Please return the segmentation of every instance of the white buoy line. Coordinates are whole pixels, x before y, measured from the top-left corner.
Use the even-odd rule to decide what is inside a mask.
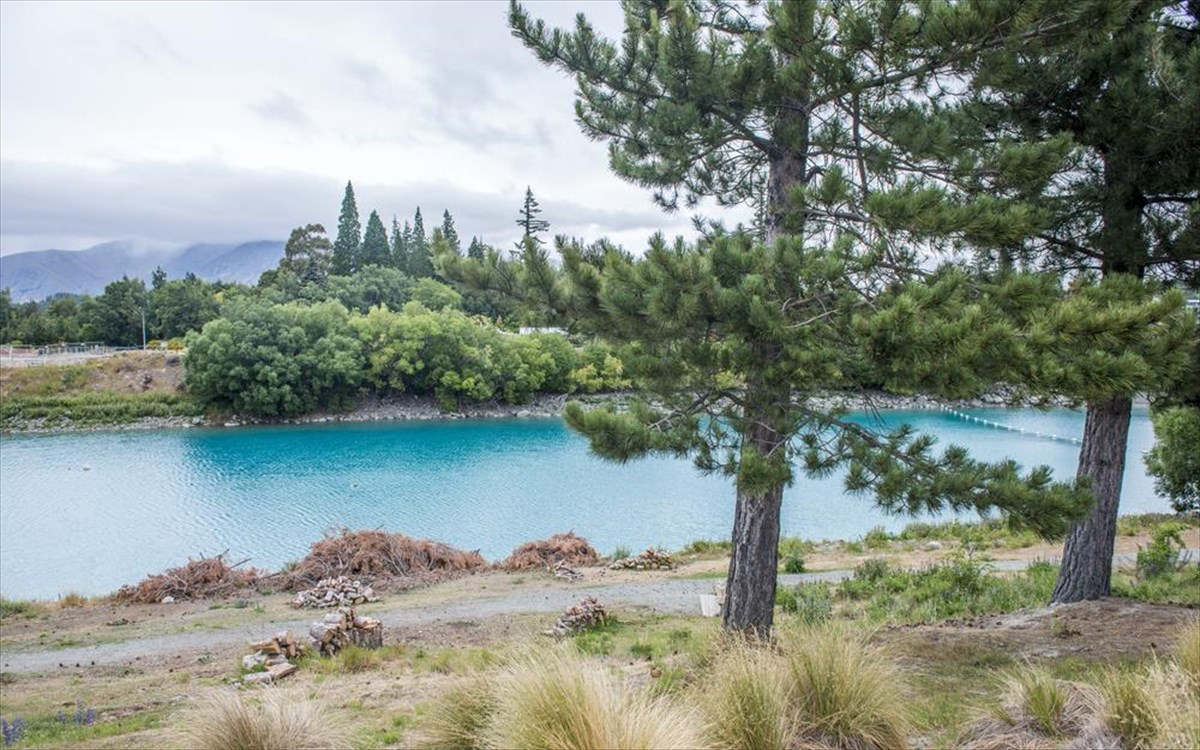
[[[1046,439],[1077,445],[1081,445],[1082,441],[1077,438],[1021,428],[996,422],[971,415],[942,405],[941,409],[960,419],[993,428]]]

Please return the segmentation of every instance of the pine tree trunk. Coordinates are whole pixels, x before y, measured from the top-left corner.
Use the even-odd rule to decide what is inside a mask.
[[[763,491],[749,492],[739,483],[732,536],[732,551],[727,580],[722,624],[725,631],[737,631],[763,639],[770,637],[773,618],[777,572],[781,505],[783,485],[775,485]],[[744,448],[749,447],[764,456],[776,455],[782,448],[781,439],[777,432],[760,421],[754,424],[746,434]]]
[[[1112,564],[1118,509],[1124,470],[1132,401],[1130,396],[1119,396],[1108,400],[1088,404],[1083,442],[1076,476],[1089,478],[1095,504],[1091,514],[1072,528],[1066,540],[1060,572],[1052,597],[1052,603],[1067,603],[1100,598],[1110,595]]]
[[[743,632],[764,639],[769,637],[772,626],[777,572],[782,487],[774,487],[761,496],[752,496],[739,491],[737,497],[732,542],[732,554],[727,578],[725,604],[722,623],[725,630]]]

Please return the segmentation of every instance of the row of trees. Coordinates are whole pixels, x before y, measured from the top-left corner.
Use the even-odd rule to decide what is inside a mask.
[[[731,558],[724,626],[765,636],[771,628],[781,496],[797,465],[814,475],[844,468],[849,489],[868,493],[889,510],[991,509],[1049,535],[1073,519],[1054,600],[1070,601],[1107,595],[1132,394],[1173,394],[1196,373],[1186,370],[1195,318],[1160,283],[1195,283],[1200,274],[1200,128],[1200,51],[1195,3],[1011,0],[968,5],[810,0],[762,5],[751,2],[624,0],[625,28],[620,41],[605,39],[580,15],[574,29],[550,29],[513,0],[508,19],[513,32],[540,60],[575,77],[578,121],[587,136],[608,144],[611,168],[670,210],[705,199],[756,207],[762,243],[715,228],[696,246],[655,241],[642,260],[608,252],[599,260],[565,244],[561,272],[530,246],[518,262],[438,257],[443,276],[503,291],[627,347],[626,366],[655,398],[624,413],[571,407],[566,418],[600,454],[620,461],[655,451],[692,456],[701,470],[725,472],[737,483]],[[932,438],[902,430],[882,435],[807,404],[814,388],[863,389],[865,375],[893,389],[962,397],[998,381],[1086,399],[1088,412],[1077,480],[1054,483],[1043,468],[1021,475],[1012,464],[981,465],[953,446],[935,455]],[[959,258],[959,268],[927,272],[936,255]]]
[[[223,315],[187,337],[186,382],[189,392],[211,406],[254,416],[291,417],[322,408],[341,408],[363,393],[434,395],[447,410],[465,403],[495,399],[510,403],[525,403],[537,392],[594,392],[628,386],[621,364],[603,344],[593,344],[577,350],[560,334],[515,335],[501,331],[487,321],[452,308],[433,309],[415,300],[396,312],[381,304],[361,313],[333,301],[277,304],[246,298],[228,306]]]

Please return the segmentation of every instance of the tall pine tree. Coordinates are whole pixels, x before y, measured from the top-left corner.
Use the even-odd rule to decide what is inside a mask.
[[[734,477],[736,496],[724,626],[765,636],[772,622],[782,492],[793,479],[793,458],[815,475],[845,468],[849,490],[867,491],[890,510],[999,507],[1013,521],[1050,533],[1084,510],[1085,494],[1051,482],[1045,469],[1021,476],[1014,464],[980,465],[954,446],[936,456],[931,439],[906,430],[878,433],[811,404],[818,389],[857,389],[877,381],[959,397],[982,390],[1026,359],[1025,319],[1009,314],[1021,299],[1053,299],[1059,288],[1046,280],[1014,277],[977,296],[985,282],[946,272],[923,282],[913,245],[962,242],[992,247],[1018,242],[1038,227],[1038,214],[1021,195],[962,201],[920,163],[903,159],[894,142],[894,113],[919,104],[932,107],[934,94],[983,51],[1073,26],[1035,0],[964,4],[905,5],[811,0],[756,6],[725,2],[625,1],[626,28],[619,44],[600,37],[582,15],[573,31],[549,29],[514,2],[509,25],[539,59],[576,76],[578,119],[586,135],[609,143],[610,166],[619,176],[654,190],[655,199],[668,210],[709,196],[726,205],[761,200],[764,244],[720,233],[694,247],[655,240],[643,259],[562,244],[563,272],[558,273],[537,243],[524,242],[519,263],[439,258],[444,274],[477,286],[510,291],[557,313],[577,327],[622,343],[629,373],[655,397],[623,413],[570,406],[566,417],[600,455],[619,460],[655,452],[691,455],[701,469]],[[1054,172],[1066,149],[1058,142],[1022,147],[1033,155],[1022,179],[1035,182]]]
[[[461,255],[461,242],[455,227],[453,218],[448,210],[444,210],[441,228],[442,234],[450,251]]]
[[[1075,274],[1085,270],[1100,274],[1115,288],[1130,288],[1129,281],[1160,279],[1191,285],[1200,284],[1200,70],[1200,3],[1141,2],[1128,5],[1117,24],[1101,24],[1072,44],[1021,50],[998,49],[985,57],[957,123],[973,136],[1001,133],[1005,139],[1033,142],[1062,141],[1076,146],[1073,162],[1045,186],[1039,208],[1047,217],[1045,228],[1017,249],[1029,262]],[[1088,480],[1096,501],[1093,513],[1068,534],[1053,601],[1072,602],[1110,594],[1112,557],[1134,394],[1160,392],[1171,386],[1172,359],[1161,357],[1148,362],[1141,379],[1115,382],[1101,376],[1083,384],[1074,394],[1087,400],[1087,415],[1077,475]],[[1146,331],[1135,325],[1122,335],[1091,339],[1078,355],[1092,359],[1107,349],[1115,358],[1138,346]],[[1139,321],[1130,304],[1153,296],[1152,289],[1131,290],[1124,301],[1113,297],[1104,313],[1114,319],[1122,311]],[[1008,188],[983,172],[976,187],[992,194]]]
[[[532,192],[531,187],[527,186],[523,204],[516,222],[523,230],[522,240],[530,240],[540,247],[544,241],[538,235],[549,230],[550,225],[548,221],[537,218],[542,211]],[[519,249],[522,243],[518,243]]]
[[[411,244],[412,230],[408,221],[404,222],[403,228],[399,229],[394,218],[393,223],[392,254],[392,263],[393,267],[407,274],[409,266],[409,248]]]
[[[408,274],[414,278],[425,278],[432,277],[434,269],[429,244],[429,239],[425,233],[421,212],[418,206],[413,219],[412,236],[408,248]]]
[[[486,254],[486,246],[477,236],[473,236],[467,250],[467,257],[478,260],[483,260]]]
[[[331,264],[331,273],[338,275],[347,275],[358,269],[358,257],[361,241],[361,225],[352,184],[348,181],[340,210],[337,233],[333,248]]]
[[[362,268],[369,265],[382,266],[388,266],[391,255],[386,230],[377,212],[373,210],[370,214],[358,256],[358,267]]]

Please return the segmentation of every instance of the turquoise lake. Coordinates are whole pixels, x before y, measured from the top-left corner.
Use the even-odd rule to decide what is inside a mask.
[[[269,570],[305,556],[310,544],[332,527],[377,528],[441,540],[498,560],[522,542],[573,528],[606,554],[620,544],[635,550],[652,544],[675,550],[698,538],[727,538],[734,514],[731,481],[699,475],[686,460],[647,459],[617,466],[589,455],[586,442],[557,419],[318,425],[0,437],[0,593],[10,598],[52,598],[70,591],[98,595],[198,556],[223,552]],[[967,413],[1023,430],[1025,434],[997,429],[939,411],[884,412],[887,425],[906,421],[989,460],[1012,457],[1025,467],[1047,463],[1059,478],[1073,477],[1079,445],[1031,433],[1078,437],[1082,434],[1083,412],[989,409]],[[876,525],[896,531],[911,519],[885,516],[867,498],[844,495],[840,478],[800,479],[784,494],[783,533],[812,539],[857,538]],[[1121,512],[1169,511],[1168,503],[1155,495],[1140,456],[1154,441],[1145,409],[1134,411]]]

